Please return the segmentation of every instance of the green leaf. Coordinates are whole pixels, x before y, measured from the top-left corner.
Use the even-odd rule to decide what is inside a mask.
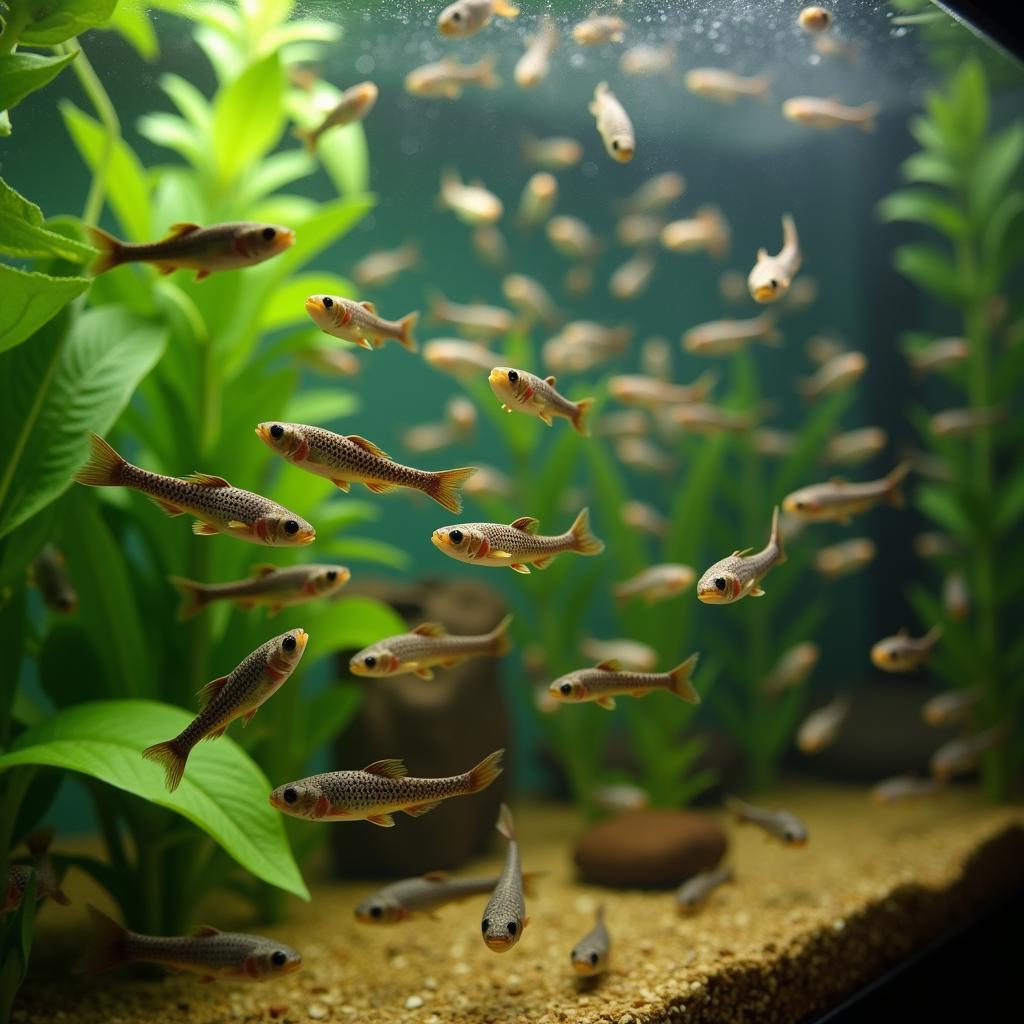
[[[921,510],[938,524],[963,541],[969,542],[973,541],[973,531],[970,522],[951,491],[947,489],[931,485],[919,487],[914,498]]]
[[[361,687],[353,685],[331,687],[303,704],[296,722],[293,749],[300,750],[317,751],[337,736],[357,712],[363,701],[363,691]]]
[[[161,76],[160,84],[165,93],[170,97],[186,120],[204,136],[208,136],[212,129],[213,119],[212,107],[207,99],[191,82],[174,74],[167,73]]]
[[[108,23],[103,27],[117,32],[130,44],[143,59],[153,62],[159,55],[159,43],[154,29],[146,12],[146,0],[120,0]]]
[[[267,803],[271,784],[250,757],[229,736],[195,747],[181,785],[173,795],[166,790],[161,767],[141,757],[142,748],[174,736],[187,726],[194,716],[183,709],[152,701],[90,701],[59,712],[43,723],[20,734],[10,751],[0,756],[0,771],[20,765],[41,765],[81,773],[182,815],[206,832],[245,869],[265,881],[305,899],[310,897],[288,846],[281,816]]]
[[[1009,533],[1024,516],[1024,466],[1019,466],[1013,476],[1001,485],[1001,492],[997,498],[995,514],[995,525],[998,533]]]
[[[113,12],[118,0],[10,0],[11,20],[16,24],[24,19],[25,25],[19,35],[19,44],[31,46],[52,46],[65,41],[107,21]]]
[[[385,542],[367,538],[346,536],[332,541],[324,548],[326,555],[344,560],[381,564],[402,571],[407,569],[410,563],[410,557],[404,550]]]
[[[387,604],[371,598],[353,596],[311,606],[303,610],[304,627],[310,635],[310,654],[317,658],[332,656],[341,651],[361,649],[383,638],[407,632],[407,627],[403,619]]]
[[[0,264],[0,294],[5,298],[0,308],[0,353],[19,345],[53,319],[66,304],[86,290],[91,283],[90,279],[81,277],[65,277],[57,278]]]
[[[890,194],[878,203],[877,210],[882,220],[887,222],[900,221],[918,222],[934,228],[953,238],[963,238],[968,230],[968,224],[965,216],[956,206],[933,192],[922,189],[909,189]]]
[[[291,225],[296,230],[296,242],[268,265],[274,268],[280,278],[293,273],[311,261],[346,233],[366,215],[375,206],[375,197],[366,194],[348,196],[318,206],[314,215],[299,224]]]
[[[48,84],[69,63],[77,56],[77,52],[58,56],[46,56],[28,52],[0,55],[0,110],[8,110],[14,107],[28,95]]]
[[[944,187],[955,187],[959,182],[959,176],[956,169],[947,159],[936,154],[921,152],[910,156],[901,166],[901,172],[908,181],[940,185]]]
[[[155,112],[139,118],[138,132],[155,144],[178,153],[195,168],[202,170],[210,167],[210,156],[205,139],[185,119],[166,112]]]
[[[22,196],[0,178],[0,252],[19,258],[56,257],[79,262],[96,256],[96,250],[63,234],[49,230],[45,227],[42,213],[39,207]]]
[[[956,139],[963,152],[972,152],[987,132],[989,120],[988,88],[983,67],[977,59],[968,59],[963,64],[950,85],[949,110],[956,123]]]
[[[293,149],[272,154],[249,168],[239,187],[236,200],[240,207],[247,207],[257,202],[283,186],[313,173],[316,165],[312,158],[301,149]]]
[[[1024,122],[1018,121],[990,140],[978,155],[968,182],[968,198],[972,216],[980,223],[984,223],[1010,186],[1015,176],[1019,175],[1021,163],[1024,158]]]
[[[336,421],[353,415],[359,410],[360,400],[358,395],[336,388],[324,388],[322,389],[306,389],[293,395],[287,407],[288,421],[326,426]]]
[[[0,427],[8,440],[0,452],[0,538],[62,494],[71,483],[71,475],[86,460],[89,432],[106,433],[125,407],[138,384],[160,358],[166,343],[166,330],[114,305],[89,310],[78,318],[64,340],[58,327],[48,336],[13,351],[0,360]]]
[[[345,195],[364,193],[369,188],[370,166],[369,154],[363,124],[358,122],[330,130],[321,137],[317,147],[320,160],[339,193]]]
[[[930,246],[922,244],[912,244],[899,247],[894,253],[893,262],[895,268],[909,278],[920,287],[953,304],[958,304],[964,302],[968,292],[967,285],[943,253]]]
[[[997,291],[1003,278],[1024,255],[1024,231],[1012,230],[1024,211],[1024,192],[1016,191],[1004,195],[989,217],[982,239],[983,252],[986,264],[993,268],[994,278],[987,283]]]

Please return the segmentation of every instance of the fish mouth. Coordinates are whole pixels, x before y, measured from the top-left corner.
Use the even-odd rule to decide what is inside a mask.
[[[632,160],[634,153],[634,149],[620,145],[615,152],[615,157],[618,162],[628,162]]]
[[[305,310],[310,316],[314,316],[318,313],[322,311],[322,301],[316,297],[310,296],[305,301]]]
[[[574,960],[572,964],[573,969],[576,974],[582,976],[590,976],[598,972],[597,968],[591,965],[589,962],[581,960]]]
[[[277,229],[277,238],[279,242],[279,248],[282,250],[291,247],[295,241],[295,231],[289,228],[282,227]]]
[[[507,376],[506,372],[497,368],[495,368],[490,371],[488,378],[488,382],[492,385],[499,384],[503,384],[507,382]]]
[[[304,650],[308,642],[309,636],[303,629],[299,628],[293,632],[300,652]]]
[[[356,659],[354,658],[350,660],[349,666],[349,670],[353,675],[362,676],[366,675],[365,667]]]
[[[493,937],[489,936],[485,936],[484,941],[488,948],[495,952],[501,953],[510,949],[515,943],[513,939],[500,936]]]
[[[728,596],[720,591],[716,588],[712,587],[713,588],[698,590],[697,599],[706,604],[721,604],[728,603]]]
[[[443,532],[439,530],[435,530],[432,534],[431,541],[436,548],[443,549],[446,543]]]
[[[269,428],[266,424],[262,423],[256,426],[255,431],[257,435],[264,443],[269,445],[270,441]]]
[[[296,544],[301,545],[306,545],[310,544],[315,540],[316,536],[315,528],[311,527],[300,530],[296,536]]]
[[[772,301],[776,295],[776,290],[767,285],[762,285],[755,289],[753,295],[754,300],[761,303],[767,303]]]

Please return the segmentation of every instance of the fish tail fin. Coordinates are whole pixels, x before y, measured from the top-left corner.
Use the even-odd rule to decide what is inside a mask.
[[[482,57],[478,64],[479,72],[479,83],[481,87],[488,89],[495,89],[499,88],[501,84],[501,80],[496,71],[497,65],[497,58],[495,54],[491,53]],[[518,9],[513,9],[516,13],[508,16],[513,17],[518,13]]]
[[[36,830],[29,834],[24,840],[25,845],[34,859],[39,860],[43,858],[47,853],[54,837],[54,830],[49,827],[44,827]]]
[[[930,648],[934,646],[941,639],[945,632],[942,626],[937,624],[931,627],[922,639],[925,644]]]
[[[99,250],[99,254],[90,267],[90,272],[93,276],[97,276],[117,266],[122,263],[123,243],[113,235],[98,227],[90,226],[87,231],[94,246]]]
[[[315,156],[317,149],[317,135],[313,130],[300,127],[296,127],[293,131],[293,136],[302,142],[307,153],[311,156]]]
[[[726,794],[723,802],[726,809],[733,814],[737,821],[741,822],[746,820],[746,812],[748,805],[737,797],[731,794]]]
[[[876,119],[880,111],[880,105],[876,102],[870,102],[863,105],[858,109],[863,119],[859,122],[859,126],[862,131],[869,133],[876,131],[877,127],[877,123]]]
[[[146,748],[142,753],[143,758],[156,762],[164,767],[166,784],[169,791],[173,792],[178,788],[184,773],[190,749],[186,748],[176,738]]]
[[[589,508],[583,508],[569,530],[573,538],[574,544],[573,550],[584,555],[596,555],[601,553],[605,547],[604,543],[592,532],[589,521]]]
[[[449,209],[449,204],[445,194],[448,189],[460,187],[463,183],[461,176],[457,170],[449,165],[442,167],[440,178],[440,193],[437,200],[437,205],[442,209]]]
[[[670,681],[669,690],[689,703],[699,704],[701,699],[691,680],[691,676],[700,658],[699,653],[694,653],[669,673]]]
[[[86,462],[73,476],[74,480],[82,485],[101,487],[121,485],[124,471],[130,464],[121,457],[111,445],[94,433],[90,433],[90,455]]]
[[[897,508],[903,508],[907,503],[901,487],[903,481],[909,473],[912,467],[910,461],[904,461],[895,467],[886,477],[887,488],[886,495],[888,501]]]
[[[579,400],[576,404],[576,409],[571,422],[576,431],[583,436],[590,436],[589,425],[588,427],[587,418],[595,400],[592,398],[586,398]]]
[[[519,9],[505,0],[493,0],[492,7],[494,13],[501,17],[509,18],[513,18],[517,17],[519,13]]]
[[[417,343],[413,334],[413,330],[419,318],[419,311],[414,311],[402,317],[399,321],[400,335],[399,339],[401,344],[408,350],[412,352],[416,352],[418,348]]]
[[[469,792],[474,794],[480,792],[490,786],[502,771],[502,760],[505,752],[503,748],[489,755],[468,772],[469,782]]]
[[[429,315],[434,322],[442,322],[444,318],[444,312],[445,308],[448,304],[446,297],[439,291],[435,289],[430,289],[427,296],[428,310]]]
[[[755,94],[758,99],[763,101],[767,101],[771,99],[772,85],[772,76],[768,73],[755,76],[754,86],[756,91]]]
[[[432,474],[427,491],[428,495],[448,510],[454,514],[461,512],[462,508],[460,489],[464,484],[476,471],[476,467],[464,467],[452,470],[442,471]]]
[[[780,526],[780,509],[777,504],[773,510],[769,545],[774,545],[778,552],[776,560],[778,565],[787,560],[787,556],[783,544]]]
[[[507,804],[503,802],[500,806],[499,815],[495,827],[504,838],[510,842],[515,841],[516,836],[514,822],[512,813]]]
[[[782,214],[783,244],[784,249],[787,247],[799,250],[799,240],[794,218],[789,212]]]
[[[504,617],[495,628],[491,631],[490,635],[493,643],[492,654],[496,657],[501,657],[508,653],[511,649],[511,642],[508,636],[508,628],[514,617],[510,614]]]
[[[75,973],[95,975],[115,968],[127,962],[131,959],[126,950],[129,931],[91,904],[85,904],[93,931],[93,939],[87,951],[74,967]]]
[[[182,599],[178,614],[179,621],[184,621],[192,618],[203,610],[207,605],[209,600],[206,587],[202,584],[182,577],[170,576],[169,581],[178,592]]]

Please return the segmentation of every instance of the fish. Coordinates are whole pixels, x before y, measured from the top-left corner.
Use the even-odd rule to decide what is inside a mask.
[[[380,348],[388,338],[396,340],[409,351],[417,352],[417,343],[412,333],[419,316],[418,311],[410,312],[395,322],[379,316],[375,304],[369,301],[359,302],[335,295],[317,294],[308,297],[305,302],[305,308],[308,315],[324,333],[353,342],[366,349]]]
[[[423,875],[391,883],[360,902],[355,908],[354,915],[359,922],[366,924],[396,924],[424,915],[433,916],[436,910],[450,903],[461,901],[473,896],[492,892],[500,876],[477,878],[454,878],[441,871],[434,871]]]
[[[675,459],[646,437],[622,437],[615,442],[615,452],[618,459],[625,465],[642,472],[667,475],[673,471],[676,465]]]
[[[508,261],[508,249],[506,241],[499,229],[492,224],[479,224],[472,232],[471,239],[474,250],[480,259],[488,265],[498,269],[504,268]]]
[[[541,283],[534,278],[521,274],[512,274],[505,277],[502,282],[503,293],[510,304],[516,307],[529,325],[539,322],[551,329],[556,328],[563,319],[552,297]]]
[[[868,367],[867,357],[862,352],[845,352],[824,363],[811,377],[797,380],[797,389],[807,400],[814,400],[826,395],[846,390],[862,376]]]
[[[798,26],[806,32],[813,34],[825,32],[831,27],[833,20],[831,12],[822,6],[815,5],[802,8],[797,17]]]
[[[430,340],[423,348],[423,357],[426,362],[435,368],[461,379],[470,379],[487,372],[499,362],[501,357],[480,344],[475,342],[452,338]]]
[[[514,71],[514,79],[521,89],[534,88],[547,78],[550,70],[551,58],[558,45],[559,35],[556,23],[550,16],[544,15],[539,22],[537,32],[527,40],[526,49],[516,64]]]
[[[580,649],[582,654],[596,663],[615,661],[628,670],[642,672],[652,672],[657,664],[657,652],[647,644],[627,639],[617,639],[605,641],[590,637],[581,642]]]
[[[574,320],[564,325],[562,335],[573,344],[589,347],[599,348],[609,353],[619,354],[625,352],[632,338],[632,328],[626,325],[610,327],[591,320]]]
[[[445,414],[447,422],[461,439],[471,435],[477,423],[477,417],[476,406],[466,396],[454,395],[447,402],[445,408]]]
[[[352,273],[353,280],[362,288],[383,287],[390,284],[401,274],[416,267],[420,259],[420,247],[418,241],[409,241],[397,248],[369,253],[355,264]]]
[[[415,68],[406,75],[404,85],[406,92],[415,96],[434,98],[457,99],[462,95],[463,88],[468,85],[477,85],[486,89],[496,89],[502,84],[496,73],[496,57],[492,54],[487,54],[474,64],[463,64],[450,57]]]
[[[442,624],[431,622],[423,623],[411,632],[383,639],[361,650],[350,659],[349,670],[354,676],[384,678],[413,673],[421,679],[430,680],[434,678],[432,669],[439,666],[449,668],[471,658],[482,656],[501,657],[512,649],[506,632],[513,618],[509,614],[491,632],[480,635],[450,635]]]
[[[558,136],[539,139],[528,136],[523,141],[523,150],[526,161],[549,171],[566,170],[578,164],[583,158],[583,147],[578,141],[570,137]]]
[[[657,690],[667,691],[692,704],[700,704],[700,697],[691,680],[691,675],[699,660],[699,654],[695,653],[671,670],[659,673],[630,671],[624,670],[619,662],[614,660],[604,661],[592,668],[578,670],[560,677],[550,683],[549,692],[552,699],[564,703],[592,702],[609,711],[616,707],[615,696],[642,698]]]
[[[619,163],[631,162],[636,148],[635,134],[632,122],[621,103],[610,89],[607,82],[600,82],[595,89],[593,100],[587,109],[595,118],[598,132],[604,143],[607,154]]]
[[[231,582],[207,584],[176,576],[170,576],[169,580],[183,599],[177,618],[182,621],[190,619],[215,602],[228,600],[247,610],[260,606],[267,606],[272,616],[282,609],[334,594],[350,580],[352,572],[345,566],[329,564],[308,564],[284,567],[264,563],[252,566],[250,578]]]
[[[560,215],[551,218],[548,222],[546,228],[547,237],[554,248],[568,259],[586,262],[595,259],[600,253],[603,246],[588,226],[578,218],[565,215]]]
[[[360,361],[347,347],[337,346],[324,346],[316,345],[301,350],[296,353],[296,358],[303,364],[316,371],[321,373],[345,377],[351,377],[359,374],[361,367]]]
[[[606,926],[604,905],[600,904],[596,910],[594,927],[576,943],[570,953],[570,962],[575,974],[584,977],[594,977],[608,970],[611,948],[611,939]]]
[[[828,440],[825,449],[825,461],[835,464],[855,465],[868,461],[882,451],[888,443],[888,434],[881,427],[867,427],[835,435]]]
[[[505,411],[510,413],[514,410],[539,418],[550,428],[555,417],[566,418],[579,434],[589,436],[588,416],[594,402],[594,398],[584,398],[574,402],[568,399],[555,389],[556,379],[553,375],[543,378],[523,370],[500,366],[492,369],[488,378],[489,385]]]
[[[476,337],[492,338],[509,333],[516,325],[516,317],[510,310],[499,307],[482,304],[462,304],[450,301],[438,292],[434,292],[430,298],[430,313],[433,320],[450,324]]]
[[[626,247],[635,248],[652,246],[658,243],[666,222],[660,217],[654,214],[636,213],[628,213],[617,222],[616,231],[616,237],[619,243]]]
[[[629,579],[614,585],[612,589],[613,595],[621,604],[638,597],[649,605],[676,597],[693,585],[696,578],[695,570],[689,566],[677,563],[662,563],[643,570]]]
[[[757,262],[748,275],[748,289],[752,298],[759,303],[768,303],[777,301],[785,296],[802,263],[802,256],[796,226],[792,216],[787,213],[782,216],[783,244],[777,256],[770,256],[765,248],[760,248],[757,252]]]
[[[976,687],[946,691],[928,699],[922,709],[922,717],[929,726],[941,727],[964,721],[968,718],[973,707],[977,705],[981,698],[981,691]]]
[[[648,289],[656,267],[655,257],[649,252],[641,251],[633,255],[624,263],[618,266],[612,274],[609,281],[609,291],[612,296],[621,301],[629,301],[637,298]]]
[[[622,42],[625,32],[629,26],[623,19],[613,15],[599,15],[595,14],[574,26],[572,32],[573,38],[578,44],[586,46],[594,46]]]
[[[722,103],[734,103],[738,98],[748,97],[766,99],[770,93],[771,79],[766,73],[746,77],[726,69],[714,68],[696,68],[688,71],[684,77],[685,87],[693,94]]]
[[[457,0],[442,10],[437,19],[437,30],[443,36],[464,38],[474,35],[488,25],[495,16],[508,19],[516,18],[520,10],[505,0]]]
[[[199,974],[202,981],[209,982],[224,977],[263,981],[272,980],[298,971],[302,965],[302,954],[277,940],[251,934],[224,932],[209,926],[201,926],[188,936],[152,936],[130,931],[87,903],[93,936],[86,952],[75,968],[76,973],[95,975],[131,963],[154,963],[166,966],[173,972],[185,971]]]
[[[722,273],[718,280],[718,288],[720,296],[727,302],[733,305],[743,304],[749,297],[745,275],[739,271],[729,270]]]
[[[681,342],[684,350],[696,355],[709,356],[729,355],[741,350],[750,342],[759,342],[776,347],[782,343],[782,336],[776,329],[776,317],[769,310],[756,317],[744,320],[725,319],[703,323],[687,330],[682,336]]]
[[[937,531],[928,531],[915,536],[913,544],[914,552],[919,558],[928,559],[945,558],[956,554],[959,550],[959,546],[953,537]]]
[[[836,696],[831,703],[810,713],[798,728],[796,740],[798,748],[805,754],[816,754],[834,741],[851,708],[851,701],[846,696]]]
[[[946,438],[959,438],[968,437],[978,432],[1003,423],[1007,418],[1006,410],[998,406],[978,409],[968,408],[946,410],[932,415],[928,422],[929,430],[935,437]]]
[[[72,477],[79,484],[97,487],[126,487],[142,492],[170,517],[188,514],[196,516],[191,532],[200,536],[225,535],[267,546],[300,546],[312,543],[316,535],[313,526],[281,505],[259,495],[233,486],[223,478],[199,472],[185,478],[172,477],[146,471],[127,462],[99,435],[90,434],[90,458]]]
[[[347,492],[352,482],[361,483],[374,493],[383,493],[401,486],[421,491],[453,513],[461,512],[460,487],[475,471],[471,466],[443,471],[425,471],[402,465],[391,460],[387,454],[370,441],[358,435],[341,435],[323,428],[301,424],[267,421],[256,426],[256,433],[265,444],[288,461],[306,471],[330,480],[340,489]]]
[[[791,288],[782,301],[780,307],[782,311],[788,314],[801,312],[811,306],[817,299],[819,290],[816,280],[807,276],[801,276],[792,282]]]
[[[587,295],[593,288],[593,270],[589,265],[580,263],[569,267],[564,275],[563,286],[566,293],[575,297],[581,297]]]
[[[821,333],[811,337],[805,344],[805,351],[808,357],[820,366],[847,352],[848,348],[844,342],[833,334],[827,333]]]
[[[675,899],[678,910],[684,913],[689,913],[695,911],[705,902],[712,891],[721,885],[734,880],[734,871],[729,865],[724,867],[702,872],[691,877],[676,890]]]
[[[574,343],[572,340],[561,334],[549,339],[542,345],[542,361],[547,369],[561,373],[583,373],[609,360],[614,354],[598,347]]]
[[[813,566],[819,574],[829,579],[836,579],[850,574],[859,570],[874,560],[877,550],[875,543],[870,538],[862,537],[849,539],[821,549],[814,555]]]
[[[871,791],[871,798],[875,803],[883,805],[909,800],[929,797],[941,792],[945,784],[942,780],[931,778],[919,778],[908,774],[887,779],[875,785]]]
[[[856,515],[866,512],[883,502],[902,508],[905,502],[901,489],[902,482],[910,471],[909,461],[898,464],[886,477],[863,483],[851,483],[840,477],[836,477],[826,483],[816,484],[795,491],[785,497],[782,506],[785,511],[796,518],[810,522],[832,521],[845,525]]]
[[[760,584],[770,569],[786,560],[779,529],[779,507],[775,506],[772,517],[771,533],[767,545],[759,552],[751,554],[750,549],[734,551],[730,556],[715,563],[703,575],[697,583],[697,596],[702,602],[712,604],[730,604],[748,596],[755,597],[763,596],[764,592]]]
[[[451,210],[459,220],[471,226],[496,223],[503,215],[503,205],[500,199],[480,182],[465,184],[453,168],[446,168],[442,171],[440,191],[438,202],[441,208]]]
[[[965,575],[960,571],[954,571],[947,574],[943,582],[942,593],[943,606],[946,612],[953,621],[962,622],[968,618],[971,606],[970,593]]]
[[[759,454],[770,457],[785,458],[792,454],[796,449],[799,441],[797,434],[791,431],[760,427],[753,432],[753,443],[755,451]]]
[[[837,58],[845,61],[851,65],[858,65],[860,58],[860,47],[856,42],[840,38],[832,33],[819,35],[814,39],[813,46],[816,53],[827,58]]]
[[[174,792],[180,785],[191,750],[203,739],[216,739],[224,734],[231,722],[242,717],[244,726],[250,722],[262,705],[274,695],[295,670],[307,646],[308,636],[302,628],[295,628],[268,640],[244,658],[230,674],[211,680],[197,694],[200,705],[199,714],[175,738],[146,747],[141,756],[164,767],[167,790]]]
[[[401,442],[404,448],[413,453],[420,454],[442,450],[454,444],[459,440],[456,434],[449,423],[429,423],[416,425],[403,432],[401,436]]]
[[[624,74],[635,77],[648,77],[672,72],[675,66],[676,54],[674,43],[669,42],[660,47],[647,44],[640,44],[632,47],[623,53],[619,62],[619,69]]]
[[[46,544],[32,562],[30,572],[31,581],[37,586],[47,608],[59,614],[73,614],[78,606],[78,594],[67,572],[66,561],[62,553],[53,544]]]
[[[945,372],[959,367],[969,358],[970,350],[967,340],[958,336],[938,339],[922,345],[904,346],[904,352],[908,363],[916,374],[921,375],[937,372]]]
[[[671,422],[687,431],[708,435],[727,433],[748,434],[759,424],[763,413],[763,406],[745,410],[728,409],[701,402],[694,402],[690,404],[677,406],[668,410],[668,415]]]
[[[289,248],[295,241],[294,231],[288,227],[254,222],[229,222],[203,227],[194,223],[174,223],[167,238],[151,243],[127,243],[97,227],[87,227],[92,244],[100,251],[89,272],[96,277],[125,263],[142,262],[154,264],[161,274],[169,274],[179,269],[193,269],[197,271],[196,280],[201,280],[215,272],[250,267],[268,260]]]
[[[32,859],[31,863],[7,863],[7,885],[3,902],[0,906],[0,916],[17,911],[22,903],[34,876],[35,882],[34,897],[37,902],[43,899],[50,899],[62,906],[70,905],[71,901],[61,887],[61,882],[56,867],[49,855],[49,850],[54,834],[51,828],[42,828],[28,835],[24,840]]]
[[[762,681],[761,687],[766,696],[776,697],[787,690],[801,686],[813,671],[820,657],[820,648],[813,642],[805,641],[796,644],[783,652],[770,672]]]
[[[657,412],[669,407],[679,407],[700,402],[709,395],[717,381],[717,377],[712,371],[701,375],[689,385],[680,385],[640,374],[616,375],[608,379],[609,394],[620,403],[638,406]]]
[[[309,154],[315,154],[320,137],[333,128],[358,122],[364,119],[376,103],[379,93],[378,87],[372,82],[364,81],[343,91],[337,104],[322,119],[318,126],[310,129],[297,128],[294,133],[304,144]]]
[[[546,536],[537,534],[538,520],[527,516],[517,519],[508,525],[489,523],[467,523],[435,530],[431,539],[433,544],[445,554],[459,561],[491,567],[508,567],[521,574],[529,574],[531,564],[540,569],[545,569],[558,554],[568,552],[589,556],[599,555],[604,549],[604,543],[592,533],[589,522],[589,509],[583,508],[569,530],[562,534]]]
[[[981,755],[1004,741],[1006,734],[1005,725],[997,725],[981,733],[952,740],[942,746],[933,754],[929,765],[933,777],[944,782],[958,775],[965,774],[977,768]]]
[[[534,174],[527,181],[521,197],[516,222],[525,229],[531,229],[544,223],[549,219],[556,203],[558,195],[558,181],[550,172],[542,171]]]
[[[464,493],[472,497],[490,499],[499,498],[510,500],[514,495],[515,490],[512,480],[500,470],[495,467],[480,464],[477,468],[477,473],[470,477],[464,488]]]
[[[705,250],[716,259],[724,257],[728,251],[730,242],[730,228],[717,207],[707,206],[697,210],[694,217],[673,221],[665,225],[660,236],[662,246],[669,251],[678,252],[691,252]]]
[[[314,821],[341,820],[365,820],[380,827],[394,827],[393,813],[402,812],[411,817],[418,817],[431,811],[446,799],[476,794],[490,786],[501,773],[504,750],[499,748],[467,772],[453,776],[437,778],[409,777],[402,759],[389,758],[376,761],[361,770],[333,771],[312,776],[277,787],[268,797],[272,806],[290,816]]]
[[[896,673],[907,673],[915,671],[930,657],[935,645],[944,634],[941,626],[933,626],[923,637],[917,638],[911,637],[905,627],[896,634],[885,638],[874,644],[871,650],[871,660],[875,667],[887,672]]]
[[[488,948],[497,953],[505,952],[512,948],[520,939],[529,919],[526,914],[523,878],[518,844],[511,812],[507,805],[502,802],[496,827],[507,842],[506,857],[500,877],[485,907],[481,922],[482,937]]]
[[[621,519],[627,525],[651,536],[658,538],[666,537],[670,525],[668,519],[650,505],[637,501],[628,501],[621,508]]]
[[[657,336],[645,339],[641,347],[641,370],[643,374],[665,381],[670,381],[672,376],[672,355],[670,345],[666,339]]]
[[[877,102],[868,102],[856,107],[844,105],[834,98],[823,98],[807,96],[799,96],[786,99],[782,105],[783,117],[803,125],[824,130],[831,130],[844,125],[854,125],[866,132],[874,132],[877,126],[876,120],[881,108]]]
[[[906,457],[913,467],[913,471],[926,479],[945,484],[952,484],[954,480],[954,475],[948,461],[940,456],[910,449],[906,451]]]
[[[650,798],[647,792],[639,787],[628,783],[616,783],[596,786],[591,793],[594,803],[601,809],[613,812],[642,809],[650,806]]]
[[[684,194],[686,186],[685,178],[679,172],[669,171],[657,174],[643,182],[622,204],[622,212],[627,215],[650,215],[662,213]]]
[[[770,810],[756,807],[730,795],[725,798],[725,805],[736,817],[739,822],[754,824],[761,828],[768,834],[781,841],[784,845],[798,847],[806,845],[809,837],[807,829],[803,822],[793,813],[783,809],[774,809]]]

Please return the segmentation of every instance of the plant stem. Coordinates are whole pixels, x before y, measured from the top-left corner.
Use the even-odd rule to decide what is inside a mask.
[[[21,33],[27,25],[28,19],[27,13],[19,18],[14,10],[10,10],[10,15],[0,31],[0,57],[13,53]]]

